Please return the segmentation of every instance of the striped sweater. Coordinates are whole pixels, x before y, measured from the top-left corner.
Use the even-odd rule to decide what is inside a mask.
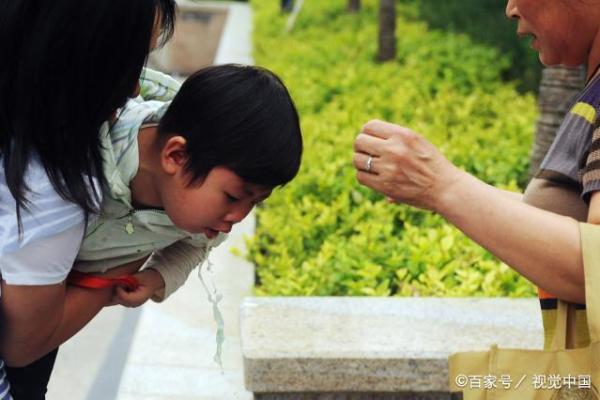
[[[559,129],[553,143],[541,165],[539,170],[526,189],[524,199],[525,203],[559,214],[574,218],[579,221],[587,221],[591,194],[600,189],[600,127],[598,113],[600,106],[600,80],[597,76],[585,87],[575,100]],[[549,348],[554,334],[557,300],[555,296],[540,289],[539,294],[545,333],[545,348]],[[572,347],[582,347],[590,344],[584,304],[577,304],[570,308],[575,311],[577,333],[568,339]]]

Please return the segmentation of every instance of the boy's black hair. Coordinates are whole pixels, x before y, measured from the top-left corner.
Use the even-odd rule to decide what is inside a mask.
[[[187,142],[186,149],[189,158],[186,167],[191,174],[191,183],[207,175],[212,168],[219,166],[227,167],[247,182],[268,187],[283,185],[293,179],[299,170],[302,152],[302,140],[298,114],[288,91],[282,82],[274,73],[259,67],[230,64],[205,68],[190,76],[184,83],[163,117],[158,127],[159,135],[164,138],[174,134],[183,136]]]
[[[20,207],[27,207],[27,189],[23,176],[32,157],[38,157],[55,189],[62,197],[79,205],[87,213],[96,210],[98,194],[88,191],[93,175],[104,182],[98,130],[117,108],[123,105],[134,89],[148,54],[153,31],[159,21],[163,42],[173,34],[176,4],[174,0],[0,0],[0,47],[2,54],[0,65],[0,155],[7,185],[17,204],[17,215],[20,221]]]

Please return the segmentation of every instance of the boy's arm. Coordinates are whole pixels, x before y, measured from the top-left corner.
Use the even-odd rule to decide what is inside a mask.
[[[144,101],[152,100],[165,101],[169,101],[173,99],[181,87],[181,83],[170,76],[161,72],[153,70],[148,68],[144,68],[140,78],[140,95]]]
[[[160,303],[183,285],[194,268],[206,260],[211,248],[221,243],[227,236],[220,234],[219,237],[212,242],[205,241],[199,242],[192,239],[179,241],[153,254],[144,266],[144,269],[153,269],[161,275],[165,284],[163,289],[156,292],[151,299]]]
[[[88,289],[67,285],[66,293],[67,299],[65,309],[65,322],[57,332],[50,344],[50,351],[65,342],[82,329],[88,323],[106,306],[112,303],[114,292],[113,288],[103,289]],[[94,274],[95,276],[111,278],[132,274],[139,270],[145,259],[133,261],[118,267],[113,268],[102,274]]]

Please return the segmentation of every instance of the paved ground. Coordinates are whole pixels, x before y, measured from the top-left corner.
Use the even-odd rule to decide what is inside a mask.
[[[191,276],[184,288],[163,304],[152,304],[143,308],[137,324],[119,387],[118,400],[164,399],[243,400],[251,399],[251,395],[243,390],[243,375],[239,329],[239,307],[244,296],[249,294],[253,283],[253,270],[251,266],[231,254],[228,247],[243,245],[242,235],[253,231],[253,219],[248,219],[236,231],[225,245],[215,250],[211,257],[214,273],[210,277],[225,298],[219,303],[225,320],[225,339],[223,351],[223,372],[213,360],[216,347],[215,340],[216,329],[211,308],[197,275]],[[92,397],[99,400],[103,397]]]
[[[255,217],[251,216],[234,228],[229,240],[213,251],[211,258],[214,265],[212,278],[224,298],[220,303],[225,321],[225,340],[223,352],[223,371],[213,360],[216,330],[211,307],[194,272],[184,287],[163,304],[149,303],[138,309],[127,309],[120,307],[108,307],[78,335],[61,347],[47,396],[48,400],[115,400],[185,400],[189,399],[210,400],[249,400],[253,396],[244,390],[239,330],[239,307],[243,297],[250,293],[253,283],[253,269],[250,264],[232,255],[229,248],[243,246],[243,236],[253,234]],[[210,5],[230,8],[215,60],[217,64],[232,62],[252,64],[251,51],[251,13],[247,4],[218,2]]]

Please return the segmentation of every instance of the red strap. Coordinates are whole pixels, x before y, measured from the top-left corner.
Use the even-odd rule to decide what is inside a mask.
[[[139,282],[133,275],[126,275],[114,278],[107,278],[99,277],[72,270],[67,278],[67,282],[72,285],[86,288],[97,289],[107,288],[115,286],[121,286],[130,291],[136,290],[139,286]]]
[[[556,296],[551,294],[538,287],[538,295],[539,299],[555,299],[558,297]]]

